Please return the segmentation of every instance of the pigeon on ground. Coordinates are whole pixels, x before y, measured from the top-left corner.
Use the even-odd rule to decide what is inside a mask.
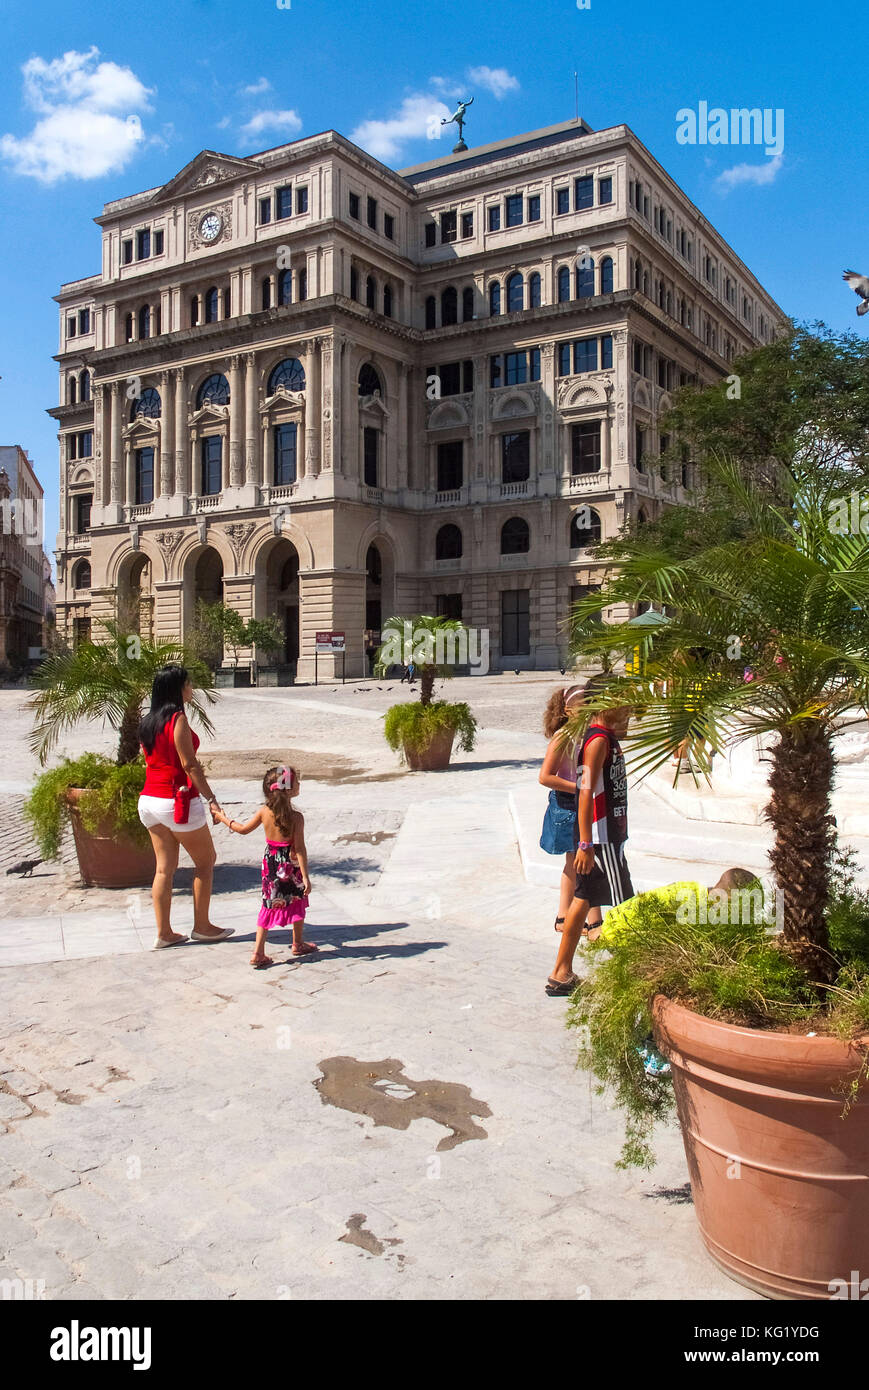
[[[520,669],[516,668],[514,671],[514,675],[519,676],[520,674]]]
[[[856,272],[848,270],[843,274],[843,278],[861,299],[856,311],[859,316],[869,313],[869,277],[860,275]]]
[[[22,861],[6,870],[7,876],[11,874],[17,873],[23,876],[32,876],[33,869],[38,865],[44,861],[39,858],[35,859]]]

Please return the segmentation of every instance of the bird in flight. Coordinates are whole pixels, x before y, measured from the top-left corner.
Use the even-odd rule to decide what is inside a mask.
[[[861,303],[857,307],[856,313],[861,316],[869,313],[869,277],[861,275],[851,270],[844,272],[843,278],[861,299]]]

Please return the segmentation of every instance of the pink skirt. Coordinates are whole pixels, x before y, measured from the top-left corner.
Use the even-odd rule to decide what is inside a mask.
[[[296,898],[290,903],[284,906],[270,908],[262,907],[259,912],[257,920],[257,926],[265,929],[288,926],[304,921],[309,898],[305,897]]]

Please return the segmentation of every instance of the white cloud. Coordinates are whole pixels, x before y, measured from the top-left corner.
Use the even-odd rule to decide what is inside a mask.
[[[272,85],[268,79],[263,76],[254,83],[241,88],[241,94],[246,96],[261,95],[268,91],[272,90]]]
[[[742,184],[767,185],[773,183],[783,164],[783,155],[779,154],[767,159],[763,164],[740,164],[722,172],[716,180],[716,184],[722,191],[729,191],[733,188]]]
[[[439,76],[434,76],[429,79],[429,86],[438,93],[452,100],[461,99],[465,94],[464,89],[451,79],[446,79]]]
[[[508,93],[517,91],[521,88],[518,79],[503,68],[492,69],[486,65],[468,69],[467,76],[469,81],[483,87],[489,91],[499,100],[503,99]]]
[[[241,129],[242,137],[249,139],[259,136],[265,131],[276,131],[283,134],[296,134],[302,127],[302,121],[295,110],[264,110],[254,115]]]
[[[41,116],[29,134],[19,137],[7,133],[0,138],[0,153],[16,172],[50,185],[65,178],[91,179],[124,169],[145,138],[139,113],[150,110],[148,98],[151,93],[129,68],[105,61],[98,63],[99,50],[94,46],[86,52],[68,51],[60,58],[47,61],[36,56],[22,66],[25,102]]]
[[[434,138],[440,134],[440,121],[451,116],[452,112],[441,100],[424,94],[413,94],[404,99],[400,109],[395,115],[384,120],[370,120],[363,122],[352,131],[350,139],[380,160],[387,162],[399,159],[402,147],[407,141],[424,137]]]

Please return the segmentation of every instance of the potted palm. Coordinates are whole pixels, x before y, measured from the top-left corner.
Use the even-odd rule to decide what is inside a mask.
[[[137,802],[146,776],[136,730],[157,669],[176,660],[187,666],[199,694],[191,705],[205,731],[212,731],[203,703],[214,703],[209,672],[202,663],[174,643],[145,640],[137,634],[126,634],[116,620],[104,620],[105,641],[80,643],[75,649],[53,652],[44,661],[33,681],[36,689],[30,703],[35,719],[30,745],[43,767],[64,733],[84,720],[104,718],[117,733],[115,758],[91,752],[61,762],[38,776],[24,808],[44,859],[57,858],[65,828],[71,824],[82,880],[87,886],[130,887],[152,882],[155,865],[149,837],[138,819]]]
[[[568,1022],[583,1031],[579,1061],[614,1089],[629,1118],[622,1162],[648,1164],[650,1127],[675,1104],[682,1129],[698,1220],[709,1253],[734,1279],[775,1297],[829,1298],[839,1280],[869,1263],[869,1181],[865,1164],[869,1135],[869,904],[853,888],[844,894],[835,876],[836,831],[830,808],[838,733],[869,708],[869,540],[830,525],[839,489],[824,490],[822,472],[801,481],[793,468],[777,471],[774,491],[759,487],[756,476],[722,460],[716,478],[745,524],[743,534],[673,554],[626,540],[617,576],[574,610],[575,653],[581,655],[605,639],[614,658],[625,657],[636,646],[636,632],[627,623],[589,630],[589,618],[608,605],[667,604],[669,622],[646,629],[637,673],[610,674],[593,707],[629,704],[642,713],[632,742],[633,770],[641,776],[665,764],[676,747],[686,746],[696,776],[708,772],[707,744],[713,751],[762,733],[770,738],[768,819],[773,831],[774,923],[768,893],[764,917],[718,902],[714,919],[689,903],[638,920],[606,957],[599,942],[592,949],[592,969],[573,997]],[[637,1047],[652,1029],[672,1068],[673,1086],[645,1074]]]
[[[457,737],[461,751],[471,751],[475,745],[476,722],[467,704],[433,699],[435,680],[450,678],[454,673],[460,653],[467,650],[467,629],[457,620],[425,615],[417,615],[410,618],[391,617],[382,627],[382,640],[375,663],[375,673],[383,677],[391,666],[413,666],[420,683],[420,700],[392,706],[385,715],[384,734],[388,745],[400,754],[411,770],[441,770],[449,765],[454,742]]]

